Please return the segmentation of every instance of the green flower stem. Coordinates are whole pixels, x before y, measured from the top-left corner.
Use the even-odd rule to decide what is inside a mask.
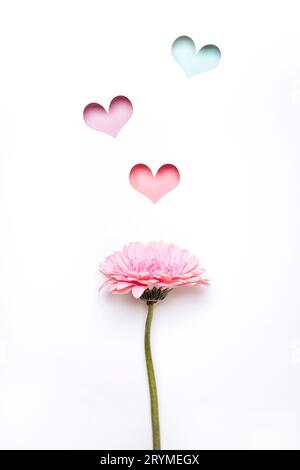
[[[149,301],[147,302],[148,308],[148,313],[145,328],[145,354],[147,370],[149,386],[151,409],[152,430],[153,442],[153,450],[160,450],[160,432],[159,417],[158,400],[156,383],[154,370],[151,351],[150,338],[151,327],[155,302]]]

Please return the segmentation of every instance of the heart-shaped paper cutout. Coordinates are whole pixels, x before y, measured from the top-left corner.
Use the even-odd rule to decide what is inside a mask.
[[[104,108],[104,107],[97,103],[91,103],[86,106],[83,113],[84,120],[88,127],[109,134],[115,138],[120,130],[129,119],[133,112],[133,106],[129,99],[124,96],[117,96],[111,101],[108,113]]]
[[[188,77],[191,77],[197,74],[209,71],[217,67],[221,59],[221,52],[217,46],[209,44],[204,46],[197,52],[193,40],[187,36],[181,36],[175,40],[172,46],[172,54],[176,61],[181,66]]]
[[[178,170],[173,164],[166,164],[160,167],[155,176],[154,177],[149,167],[144,164],[137,164],[130,170],[129,178],[131,185],[138,191],[150,199],[154,204],[162,197],[177,186],[180,180],[180,175]]]

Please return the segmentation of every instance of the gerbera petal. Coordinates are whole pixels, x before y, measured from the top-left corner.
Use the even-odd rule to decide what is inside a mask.
[[[136,299],[140,298],[143,293],[146,289],[146,287],[144,286],[134,286],[132,289],[132,294]]]
[[[113,282],[111,279],[107,279],[109,280],[104,281],[100,286],[98,290],[99,293],[101,290],[109,285]]]

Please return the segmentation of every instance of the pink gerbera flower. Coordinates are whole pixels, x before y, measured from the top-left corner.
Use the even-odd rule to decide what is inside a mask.
[[[187,285],[192,286],[196,285],[205,286],[208,284],[208,280],[203,278],[204,270],[200,265],[196,257],[189,254],[187,250],[160,241],[145,244],[138,242],[129,244],[123,247],[122,251],[117,251],[110,255],[105,260],[100,266],[100,271],[108,278],[100,288],[107,287],[114,294],[123,294],[131,292],[135,298],[141,298],[144,300],[162,300],[170,290],[176,287]]]
[[[208,280],[203,277],[204,271],[195,257],[190,255],[188,251],[160,241],[161,242],[151,242],[145,245],[139,242],[131,243],[123,248],[122,251],[118,251],[107,257],[100,267],[100,271],[108,278],[100,288],[107,287],[114,294],[123,294],[131,292],[135,298],[140,298],[147,303],[148,311],[145,329],[145,354],[148,378],[151,407],[152,434],[153,440],[153,450],[161,450],[158,398],[155,376],[151,352],[150,335],[154,306],[157,302],[164,299],[172,288],[186,285],[195,286],[208,286]]]

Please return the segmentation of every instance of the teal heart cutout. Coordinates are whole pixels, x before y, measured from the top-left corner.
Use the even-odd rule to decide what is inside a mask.
[[[176,39],[172,45],[172,54],[174,58],[184,71],[188,78],[200,73],[207,72],[217,67],[221,59],[221,52],[217,46],[209,44],[204,46],[197,52],[193,40],[187,36],[181,36]]]

